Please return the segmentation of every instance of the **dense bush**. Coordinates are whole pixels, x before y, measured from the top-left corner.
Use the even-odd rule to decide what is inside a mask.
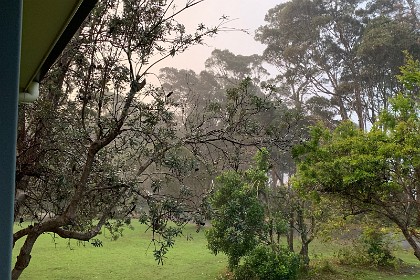
[[[228,265],[231,270],[239,264],[241,258],[249,253],[252,249],[256,247],[260,241],[259,237],[264,230],[264,209],[256,195],[256,191],[251,188],[249,184],[245,183],[242,176],[234,172],[226,172],[217,178],[218,189],[214,193],[211,198],[211,204],[216,210],[212,222],[212,226],[206,233],[206,237],[208,241],[208,248],[215,254],[222,252],[226,254],[228,258]]]
[[[284,248],[260,245],[251,251],[249,255],[245,257],[243,263],[237,267],[234,272],[235,276],[234,279],[241,280],[289,280],[296,279],[300,268],[300,261],[297,255]]]
[[[208,248],[215,254],[222,252],[226,254],[228,258],[228,266],[231,271],[237,267],[240,262],[242,257],[246,255],[256,247],[265,237],[267,230],[265,223],[265,214],[264,205],[259,196],[265,189],[268,179],[266,175],[268,171],[268,152],[265,148],[256,154],[256,168],[250,168],[244,172],[227,171],[218,176],[215,182],[215,190],[210,194],[209,201],[213,210],[212,227],[206,232],[206,236],[208,243]]]
[[[380,231],[370,228],[369,229],[365,229],[362,235],[362,241],[365,246],[367,255],[368,254],[369,258],[374,265],[383,266],[387,266],[394,263],[395,258],[392,254],[391,247],[389,240],[387,240],[385,235]]]
[[[398,260],[392,255],[392,246],[391,242],[384,232],[374,228],[365,228],[360,238],[354,242],[353,246],[339,250],[338,254],[338,258],[341,263],[345,264],[377,266],[384,267],[390,266],[395,267],[398,265]]]

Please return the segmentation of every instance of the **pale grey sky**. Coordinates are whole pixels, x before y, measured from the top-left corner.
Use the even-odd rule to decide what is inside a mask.
[[[190,27],[195,27],[201,22],[209,26],[213,26],[218,24],[220,18],[225,15],[234,20],[225,26],[240,29],[248,29],[249,35],[239,31],[229,32],[221,32],[214,38],[204,40],[207,45],[203,46],[195,46],[191,48],[184,53],[169,59],[164,62],[159,64],[158,68],[168,66],[183,69],[191,69],[198,72],[204,69],[204,62],[215,48],[222,49],[228,49],[235,54],[249,55],[254,54],[263,54],[264,46],[254,40],[255,29],[264,24],[264,18],[268,10],[285,1],[283,0],[205,0],[205,1],[191,8],[178,17],[179,21]],[[176,0],[177,5],[185,5],[186,0]]]

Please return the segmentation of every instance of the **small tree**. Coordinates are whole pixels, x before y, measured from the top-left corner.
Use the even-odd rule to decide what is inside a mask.
[[[263,150],[257,154],[257,166],[253,169],[249,169],[242,174],[233,171],[225,172],[216,179],[216,189],[210,197],[210,201],[211,205],[214,209],[214,216],[212,222],[212,228],[209,229],[206,234],[209,249],[215,254],[222,252],[228,256],[229,268],[232,270],[237,267],[241,258],[253,250],[260,242],[264,234],[264,208],[258,196],[263,190],[268,179],[266,175],[268,169],[267,158],[263,155],[267,155],[267,151]]]

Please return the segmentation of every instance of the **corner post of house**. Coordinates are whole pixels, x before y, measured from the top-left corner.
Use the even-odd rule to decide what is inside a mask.
[[[16,156],[17,124],[19,81],[20,53],[21,39],[22,13],[22,0],[0,0],[0,28],[1,32],[0,45],[0,279],[5,280],[11,279],[12,240],[13,232],[13,222]]]

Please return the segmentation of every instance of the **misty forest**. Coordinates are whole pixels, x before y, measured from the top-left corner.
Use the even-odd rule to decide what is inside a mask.
[[[19,105],[13,248],[12,279],[262,279],[420,279],[420,111],[420,3],[416,0],[301,0],[281,1],[266,12],[265,21],[252,36],[265,47],[263,54],[241,55],[226,49],[214,49],[200,72],[159,64],[225,32],[247,32],[243,30],[231,30],[229,16],[221,17],[218,25],[210,26],[203,22],[191,31],[177,18],[188,9],[206,9],[205,0],[184,0],[181,6],[166,0],[100,0],[42,81],[40,98],[35,103]],[[116,252],[119,263],[114,275],[107,270],[113,261],[104,262]],[[64,270],[85,251],[92,255],[71,268]],[[148,273],[148,269],[168,270],[167,277]],[[209,276],[201,272],[200,266],[207,267]],[[131,249],[141,242],[147,245],[139,249]],[[185,274],[187,264],[197,266]],[[100,269],[93,269],[95,262],[102,262]],[[136,263],[147,258],[147,265]],[[192,257],[197,252],[206,258]]]

